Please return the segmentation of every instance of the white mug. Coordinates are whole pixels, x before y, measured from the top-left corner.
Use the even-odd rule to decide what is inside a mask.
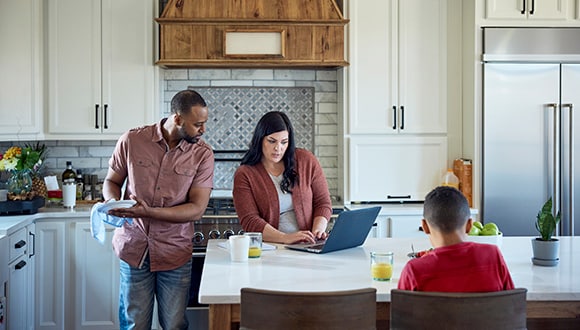
[[[231,261],[236,262],[248,262],[248,255],[250,240],[249,236],[239,235],[233,235],[229,237],[229,247],[230,257]]]

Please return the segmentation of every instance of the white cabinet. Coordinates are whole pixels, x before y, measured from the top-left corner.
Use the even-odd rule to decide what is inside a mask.
[[[349,115],[349,134],[403,134],[426,133],[446,133],[447,53],[447,6],[445,0],[356,0],[349,3],[350,54],[349,81],[350,96]]]
[[[34,293],[34,284],[33,280],[34,268],[34,225],[32,224],[15,232],[8,237],[9,253],[8,276],[8,288],[6,305],[7,313],[7,330],[30,330],[34,329],[34,305],[33,301]]]
[[[76,223],[74,239],[74,261],[70,273],[75,274],[74,283],[74,309],[75,320],[73,329],[119,329],[118,317],[119,283],[119,261],[112,249],[111,238],[114,228],[107,225],[107,233],[104,246],[92,237],[89,222],[85,221]]]
[[[150,0],[126,0],[122,1],[106,0],[55,0],[47,2],[47,39],[48,75],[47,79],[48,99],[48,132],[51,137],[72,138],[115,138],[128,129],[150,123],[153,119],[154,97],[153,15],[154,2]]]
[[[350,201],[412,201],[423,200],[426,194],[439,184],[440,179],[446,166],[447,158],[447,137],[430,137],[414,136],[398,137],[370,136],[351,136],[349,141],[350,195]]]
[[[41,72],[42,68],[41,9],[43,1],[37,0],[0,0],[0,136],[0,140],[31,139],[36,139],[42,130],[42,77]]]
[[[118,329],[118,287],[119,279],[118,260],[113,252],[110,240],[113,228],[107,228],[106,244],[102,245],[92,238],[88,219],[84,218],[63,219],[39,220],[36,225],[38,236],[38,255],[36,271],[36,329]]]
[[[569,0],[486,0],[485,4],[486,16],[487,19],[502,19],[525,20],[565,20],[568,16],[568,6],[571,4]]]
[[[0,234],[0,330],[6,330],[6,322],[7,312],[6,305],[8,274],[9,255],[8,240],[5,236]]]
[[[426,235],[421,226],[422,215],[393,215],[387,217],[388,237],[425,237]]]
[[[421,200],[437,184],[443,171],[447,168],[448,50],[448,8],[446,0],[358,0],[348,2],[350,65],[347,70],[348,106],[346,146],[346,201],[398,201]]]

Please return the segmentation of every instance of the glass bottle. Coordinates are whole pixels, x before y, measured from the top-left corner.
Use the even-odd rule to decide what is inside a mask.
[[[66,168],[62,174],[62,181],[63,203],[63,207],[73,208],[76,204],[76,174],[72,167],[72,162],[67,160],[66,164]]]
[[[84,185],[84,181],[82,172],[79,168],[77,171],[76,178],[76,198],[77,200],[81,200],[83,199]]]

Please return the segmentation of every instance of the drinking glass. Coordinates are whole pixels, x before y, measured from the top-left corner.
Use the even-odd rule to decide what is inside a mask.
[[[373,280],[380,281],[388,281],[391,279],[393,270],[393,252],[370,252],[371,273]]]

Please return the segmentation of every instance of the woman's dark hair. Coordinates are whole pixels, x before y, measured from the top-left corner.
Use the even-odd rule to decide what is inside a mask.
[[[265,137],[271,134],[285,130],[288,131],[288,146],[283,158],[285,169],[283,173],[283,179],[280,185],[283,192],[290,192],[292,187],[298,183],[298,175],[295,169],[295,145],[293,128],[289,119],[285,113],[277,111],[273,111],[267,113],[261,117],[255,128],[250,144],[249,149],[244,156],[241,162],[242,165],[255,165],[261,162],[262,156],[262,142]]]
[[[182,90],[173,97],[171,101],[171,113],[178,114],[182,114],[191,112],[192,107],[196,106],[207,107],[206,103],[202,96],[197,92],[193,90]]]

